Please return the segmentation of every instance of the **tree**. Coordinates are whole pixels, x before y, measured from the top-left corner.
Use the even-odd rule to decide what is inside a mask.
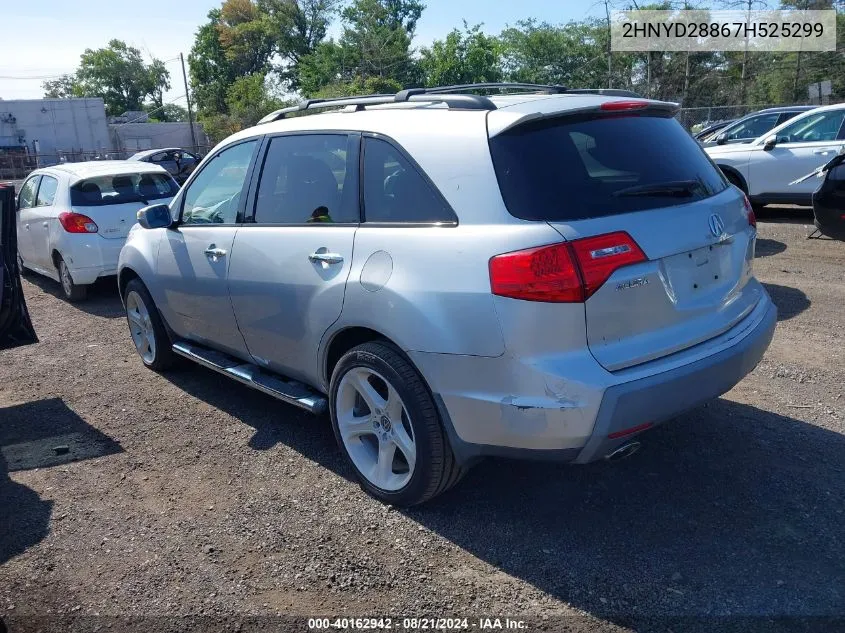
[[[318,45],[313,52],[302,59],[299,64],[297,82],[302,93],[308,96],[315,94],[327,86],[348,84],[350,92],[368,84],[367,80],[374,78],[403,86],[419,83],[420,79],[417,67],[411,56],[411,41],[414,29],[424,7],[418,0],[355,0],[340,13],[344,29],[338,41],[331,39]]]
[[[42,86],[45,92],[45,98],[69,98],[78,96],[79,88],[74,76],[69,74],[66,74],[56,79],[43,82]]]
[[[161,99],[162,92],[169,88],[169,73],[161,61],[153,59],[149,65],[145,64],[139,50],[117,39],[110,41],[107,47],[95,50],[86,49],[81,56],[80,65],[74,76],[74,92],[81,96],[96,96],[104,99],[107,115],[117,115],[128,110],[141,110],[147,97]]]
[[[498,38],[486,35],[481,30],[481,26],[477,25],[471,28],[464,22],[464,32],[455,29],[446,36],[445,40],[436,40],[430,48],[421,49],[420,68],[424,77],[425,85],[430,86],[502,81],[502,48]]]
[[[269,61],[275,50],[275,42],[271,28],[272,23],[268,15],[251,0],[226,0],[221,6],[217,28],[220,44],[231,67],[236,76],[265,72],[269,69]]]
[[[226,113],[226,91],[236,78],[235,69],[227,57],[219,36],[218,26],[220,22],[220,9],[213,9],[208,14],[209,21],[198,29],[194,43],[188,57],[191,89],[199,114]]]
[[[148,110],[150,120],[164,122],[188,122],[188,113],[186,108],[174,103],[170,103],[160,107],[150,107]]]

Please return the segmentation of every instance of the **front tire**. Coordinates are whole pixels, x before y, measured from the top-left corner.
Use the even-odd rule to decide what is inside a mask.
[[[124,293],[124,304],[131,337],[138,353],[144,365],[155,371],[162,371],[171,367],[175,359],[170,340],[157,309],[148,291],[140,279],[133,279],[126,286]]]
[[[85,300],[87,296],[88,285],[74,284],[71,274],[67,265],[62,258],[58,255],[58,269],[61,286],[66,299],[71,302],[77,302]]]
[[[384,342],[369,342],[353,348],[340,359],[333,372],[329,392],[329,400],[332,425],[338,444],[364,490],[384,503],[400,506],[409,506],[424,502],[444,492],[459,480],[463,471],[456,461],[442,427],[434,401],[418,372],[394,346]]]

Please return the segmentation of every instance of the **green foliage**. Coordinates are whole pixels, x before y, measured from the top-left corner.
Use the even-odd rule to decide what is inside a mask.
[[[129,46],[124,41],[113,39],[104,49],[86,49],[81,56],[79,69],[72,75],[66,75],[56,80],[44,82],[45,97],[100,97],[104,99],[107,115],[118,115],[128,110],[142,110],[146,99],[151,99],[154,104],[161,105],[163,92],[170,88],[170,75],[163,63],[155,58],[147,65],[137,48]]]
[[[464,32],[455,29],[443,40],[436,40],[431,47],[421,49],[420,68],[427,86],[449,85],[501,81],[503,75],[502,64],[502,45],[498,38],[486,35],[481,30],[481,24],[471,28],[464,22]]]
[[[175,103],[166,104],[162,107],[158,106],[149,106],[147,109],[150,121],[169,122],[188,122],[188,112],[186,108]]]

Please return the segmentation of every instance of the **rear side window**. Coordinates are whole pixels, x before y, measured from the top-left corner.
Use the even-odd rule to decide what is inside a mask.
[[[366,223],[419,223],[432,224],[445,223],[454,224],[456,220],[455,215],[442,198],[420,174],[414,166],[391,144],[381,139],[365,137],[363,166],[364,170],[364,211]]]
[[[733,126],[727,127],[724,133],[729,140],[744,139],[754,139],[764,134],[778,124],[779,115],[775,113],[768,114],[750,118]]]
[[[654,116],[597,117],[567,118],[524,125],[492,138],[490,142],[491,152],[502,195],[509,212],[516,217],[529,220],[562,221],[592,218],[682,204],[712,196],[728,187],[722,175],[695,140],[674,119]]]
[[[36,206],[49,206],[53,204],[58,185],[57,179],[50,176],[43,176],[38,190]]]
[[[70,188],[71,196],[71,205],[76,206],[104,206],[137,202],[148,203],[152,200],[174,197],[178,190],[178,186],[169,174],[157,173],[141,173],[139,174],[124,174],[100,176],[86,179],[76,183]]]

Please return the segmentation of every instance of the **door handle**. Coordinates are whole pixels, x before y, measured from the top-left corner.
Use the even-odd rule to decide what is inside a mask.
[[[832,154],[835,150],[832,148],[828,148],[826,149],[822,149],[814,150],[813,153],[817,155],[825,155]]]
[[[30,230],[30,226],[29,224],[25,224],[25,230]]]
[[[43,222],[43,226],[44,228],[48,228],[48,222],[44,221],[46,222]]]
[[[226,250],[221,248],[217,248],[214,244],[212,244],[202,252],[214,262],[226,256],[227,252]]]
[[[317,262],[329,264],[337,264],[343,262],[343,256],[337,253],[325,252],[315,252],[307,256],[311,262],[317,263]]]

